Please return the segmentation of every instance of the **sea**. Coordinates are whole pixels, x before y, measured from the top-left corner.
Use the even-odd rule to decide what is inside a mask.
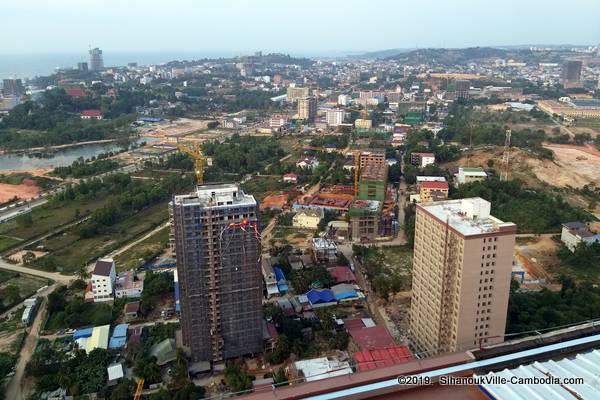
[[[19,78],[23,79],[51,75],[57,68],[76,67],[78,62],[89,62],[89,57],[87,52],[79,53],[0,53],[0,79],[13,78]],[[177,60],[196,60],[206,58],[222,58],[240,55],[233,52],[139,52],[116,52],[104,51],[103,54],[105,67],[118,66],[124,66],[131,62],[136,62],[140,65],[159,64]]]

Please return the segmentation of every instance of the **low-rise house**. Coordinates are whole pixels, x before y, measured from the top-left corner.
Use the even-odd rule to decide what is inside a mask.
[[[292,225],[297,228],[308,229],[317,229],[320,222],[324,215],[324,212],[322,208],[315,208],[313,209],[304,209],[299,211],[295,214],[293,218]]]
[[[419,184],[419,194],[421,202],[427,202],[444,200],[448,198],[449,187],[447,182],[433,181],[424,181]]]
[[[293,365],[298,375],[304,377],[305,381],[309,382],[353,373],[352,369],[347,361],[341,361],[337,359],[329,357],[323,357],[314,359],[297,361]]]
[[[94,109],[89,109],[87,110],[83,110],[80,115],[81,119],[88,119],[86,120],[93,119],[100,120],[104,118],[100,110]]]
[[[487,174],[482,168],[478,167],[459,167],[458,173],[454,175],[458,184],[463,184],[480,181],[483,181],[487,179]]]
[[[600,234],[595,234],[591,232],[586,224],[581,222],[570,222],[562,225],[561,240],[570,251],[574,252],[578,245],[581,243],[591,244],[595,242],[600,243]]]
[[[117,384],[119,380],[123,378],[125,376],[123,368],[123,365],[120,363],[115,363],[110,365],[107,367],[108,383],[107,381],[108,386],[112,386]]]
[[[22,324],[26,326],[30,325],[33,320],[37,307],[39,303],[39,298],[33,297],[25,300],[24,302],[25,308],[22,314],[21,320]]]
[[[416,166],[422,168],[426,167],[427,165],[434,164],[435,162],[435,156],[433,153],[421,152],[413,152],[415,153],[411,153],[411,164]]]
[[[271,257],[267,255],[263,255],[261,261],[261,267],[267,293],[267,297],[276,296],[280,294],[277,279],[273,270],[271,261]]]
[[[127,272],[118,275],[116,280],[115,291],[115,298],[140,298],[143,291],[143,280],[138,279],[133,271],[125,271]]]
[[[138,301],[134,301],[136,302],[132,302],[125,304],[124,309],[124,315],[126,319],[130,320],[137,319],[140,307],[140,302]]]
[[[315,156],[303,156],[296,162],[296,166],[300,168],[304,168],[313,170],[317,168],[319,166],[319,162],[316,158]]]
[[[283,182],[290,183],[297,183],[298,175],[292,172],[291,172],[283,175]]]
[[[325,238],[313,238],[311,243],[315,258],[317,262],[324,262],[329,263],[337,261],[337,246],[335,242],[329,239]]]
[[[338,284],[341,283],[356,283],[356,278],[354,274],[350,268],[345,266],[337,266],[328,268],[328,271],[334,283]]]

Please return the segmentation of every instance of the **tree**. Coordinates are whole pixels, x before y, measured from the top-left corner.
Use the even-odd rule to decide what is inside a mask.
[[[133,371],[135,375],[141,378],[145,379],[146,383],[150,383],[148,384],[159,382],[161,378],[161,368],[156,363],[156,357],[152,356],[148,357],[145,357],[137,361],[134,367]]]
[[[193,383],[189,383],[189,384],[177,391],[174,396],[172,400],[199,400],[203,398],[205,394],[205,390],[203,387],[194,385]]]
[[[32,252],[31,251],[27,251],[22,257],[22,260],[23,264],[28,265],[32,264],[35,260],[36,259],[36,255]]]
[[[251,390],[253,386],[252,381],[249,375],[242,371],[240,366],[236,364],[233,364],[225,368],[225,380],[232,392],[236,393],[243,392]]]

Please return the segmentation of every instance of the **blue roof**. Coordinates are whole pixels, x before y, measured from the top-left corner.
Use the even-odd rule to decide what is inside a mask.
[[[175,302],[175,308],[176,312],[180,312],[180,294],[179,283],[177,280],[174,284]]]
[[[317,289],[312,289],[305,294],[308,298],[310,303],[315,304],[327,303],[336,301],[334,295],[332,291],[328,289],[316,290]]]
[[[113,337],[126,337],[127,334],[128,324],[120,324],[116,326],[115,327],[113,331]]]
[[[126,337],[113,337],[115,336],[111,337],[108,345],[109,349],[118,349],[124,347],[126,343],[127,339]]]
[[[124,347],[126,343],[127,339],[127,334],[128,324],[120,324],[114,327],[112,338],[110,338],[109,345],[109,349],[116,349]]]
[[[146,117],[142,118],[142,121],[147,122],[159,122],[163,120],[162,118],[156,117]]]
[[[342,292],[335,295],[336,300],[341,300],[350,298],[354,298],[358,297],[356,291],[352,290],[353,291]]]
[[[285,283],[278,283],[277,285],[279,292],[284,293],[288,291],[289,289],[288,285]]]
[[[275,276],[277,281],[285,280],[285,276],[281,268],[277,267],[273,267],[273,272],[274,270]]]
[[[76,340],[82,338],[92,337],[91,336],[93,331],[93,327],[89,328],[86,328],[77,330],[73,335],[73,339]]]

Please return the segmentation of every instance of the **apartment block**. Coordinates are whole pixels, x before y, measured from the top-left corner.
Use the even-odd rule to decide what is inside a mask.
[[[244,193],[237,184],[201,185],[193,194],[176,196],[170,204],[176,253],[180,295],[182,338],[194,361],[218,361],[263,351],[262,330],[262,274],[259,262],[261,250],[258,228],[258,206],[254,197]]]
[[[307,87],[288,87],[286,94],[287,96],[286,98],[288,102],[297,102],[299,99],[308,97],[309,95],[309,88]]]
[[[364,169],[367,165],[367,164],[372,165],[386,165],[386,159],[385,150],[377,150],[375,151],[364,151],[360,153],[359,160],[359,165],[360,169]]]
[[[426,167],[427,165],[434,164],[435,162],[435,156],[433,153],[417,152],[413,152],[415,153],[411,153],[411,164],[416,166],[422,168]]]
[[[298,118],[303,120],[312,121],[315,119],[317,111],[317,105],[316,98],[312,97],[306,97],[298,99]]]
[[[490,202],[480,198],[469,198],[416,205],[416,212],[412,295],[410,317],[410,335],[412,343],[417,351],[426,352],[428,356],[440,353],[459,351],[477,347],[481,344],[487,345],[503,342],[510,285],[515,237],[517,228],[514,223],[502,221],[490,215]]]
[[[114,300],[114,294],[116,277],[116,267],[113,259],[98,259],[96,262],[91,278],[92,293],[94,302],[102,302]]]

